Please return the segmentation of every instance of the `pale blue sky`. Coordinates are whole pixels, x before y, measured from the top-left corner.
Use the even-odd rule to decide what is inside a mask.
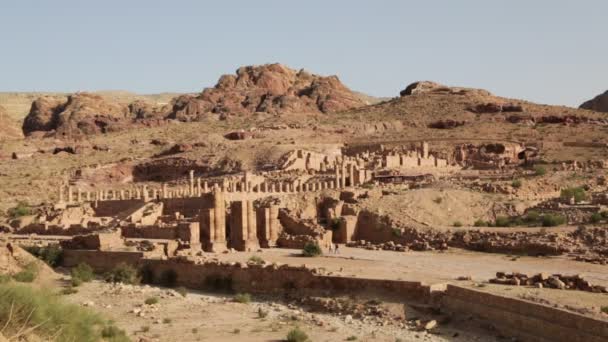
[[[288,1],[185,1],[172,1],[0,0],[0,91],[65,91],[123,89],[143,93],[170,92],[194,92],[213,85],[221,74],[234,72],[238,66],[276,62],[322,74],[337,74],[350,88],[378,96],[394,96],[409,83],[418,80],[431,80],[447,84],[484,88],[503,96],[529,99],[537,102],[575,106],[608,88],[608,0],[516,0],[332,1],[328,0]]]

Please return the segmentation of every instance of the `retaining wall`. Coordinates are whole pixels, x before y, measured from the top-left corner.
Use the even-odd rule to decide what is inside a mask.
[[[491,323],[504,335],[518,337],[523,341],[536,342],[595,342],[608,341],[608,321],[600,320],[541,304],[515,298],[511,298],[448,284],[446,292],[442,299],[442,309],[454,314],[465,315],[473,314]]]

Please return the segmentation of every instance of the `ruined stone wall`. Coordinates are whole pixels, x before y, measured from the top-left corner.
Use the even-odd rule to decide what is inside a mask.
[[[158,226],[146,226],[140,227],[132,226],[122,227],[122,236],[126,238],[158,239],[165,239],[170,240],[178,238],[177,231],[177,226],[160,227]]]
[[[63,249],[62,264],[65,267],[74,267],[81,263],[85,263],[91,266],[95,271],[100,273],[109,271],[118,264],[122,262],[133,265],[137,265],[142,259],[144,255],[144,252],[131,251],[111,251],[85,250],[77,250]]]
[[[109,216],[114,216],[120,213],[125,212],[134,211],[142,207],[146,203],[142,200],[136,199],[132,199],[130,200],[112,200],[100,201],[96,202],[93,206],[94,211],[96,216],[100,217]]]
[[[192,197],[178,198],[162,199],[161,201],[164,205],[164,215],[173,215],[177,212],[187,217],[194,217],[198,216],[200,210],[204,208],[213,208],[213,199],[212,194],[205,194],[201,197]]]
[[[510,298],[471,289],[448,285],[447,290],[442,300],[442,308],[453,314],[474,315],[491,322],[501,332],[507,336],[514,336],[524,341],[537,342],[599,342],[608,340],[608,321],[595,319],[571,312],[540,304],[514,298]]]

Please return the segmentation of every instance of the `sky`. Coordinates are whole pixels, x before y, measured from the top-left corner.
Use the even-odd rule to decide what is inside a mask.
[[[419,80],[431,80],[448,85],[483,88],[501,96],[524,99],[542,103],[575,106],[608,89],[608,0],[435,0],[367,1],[347,0],[268,1],[106,0],[102,1],[74,0],[0,0],[0,91],[44,91],[67,92],[103,90],[126,90],[142,93],[175,92],[197,92],[214,85],[220,75],[234,72],[239,66],[279,62],[295,69],[303,68],[320,75],[337,75],[349,88],[375,96],[395,96],[410,83]]]

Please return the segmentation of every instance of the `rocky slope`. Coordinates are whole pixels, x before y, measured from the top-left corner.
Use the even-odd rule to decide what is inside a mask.
[[[27,135],[37,131],[54,132],[60,137],[70,137],[123,130],[141,123],[149,125],[151,121],[173,119],[186,122],[203,120],[209,117],[224,119],[230,116],[249,115],[258,112],[273,114],[304,113],[333,113],[363,106],[368,104],[361,96],[344,86],[336,76],[325,77],[311,74],[303,70],[296,71],[280,64],[269,64],[260,66],[248,66],[239,68],[235,75],[222,75],[215,87],[206,89],[198,95],[184,95],[176,97],[167,105],[153,105],[144,101],[136,101],[128,104],[110,100],[99,95],[88,93],[78,93],[68,96],[67,100],[55,97],[41,97],[33,102],[29,113],[23,122],[23,131]]]
[[[602,94],[599,95],[592,99],[581,104],[579,108],[583,109],[587,109],[600,112],[608,112],[608,91],[607,91]]]

